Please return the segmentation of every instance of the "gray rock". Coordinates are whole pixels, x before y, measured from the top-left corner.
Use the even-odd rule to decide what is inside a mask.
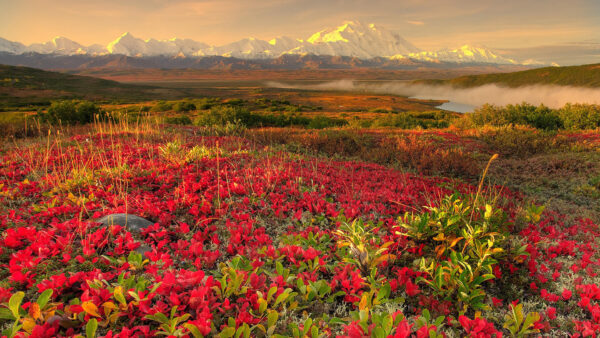
[[[139,253],[145,258],[150,258],[145,254],[147,253],[152,251],[152,250],[148,245],[144,244],[141,245],[141,246],[134,250]]]
[[[95,221],[104,225],[104,226],[115,225],[120,225],[126,227],[129,231],[133,232],[138,233],[150,226],[154,224],[154,223],[141,217],[131,214],[119,213],[105,216]]]

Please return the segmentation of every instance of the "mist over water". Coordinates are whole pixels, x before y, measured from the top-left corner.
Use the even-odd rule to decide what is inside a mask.
[[[365,82],[349,80],[339,80],[316,84],[306,85],[288,84],[271,81],[266,84],[270,87],[312,90],[328,90],[351,91],[379,94],[392,94],[421,99],[446,100],[451,101],[439,107],[443,109],[465,112],[472,111],[474,107],[478,107],[486,103],[497,105],[517,104],[525,102],[535,105],[543,104],[551,108],[559,108],[568,103],[600,104],[600,89],[566,86],[544,85],[537,85],[514,88],[504,87],[492,84],[471,88],[456,88],[445,85],[431,85],[413,84],[399,81]]]

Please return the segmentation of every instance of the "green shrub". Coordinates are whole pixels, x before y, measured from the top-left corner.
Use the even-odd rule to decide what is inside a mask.
[[[185,116],[181,116],[167,117],[165,118],[164,122],[168,124],[185,125],[190,125],[192,124],[192,120],[187,116],[183,115]]]
[[[528,111],[525,117],[525,122],[526,124],[535,128],[547,130],[557,130],[563,128],[563,122],[560,117],[557,111],[544,106],[545,105],[541,105],[533,110]]]
[[[218,106],[210,109],[210,111],[202,115],[196,122],[197,125],[206,126],[223,126],[229,123],[238,123],[248,128],[261,127],[276,127],[299,126],[316,129],[320,129],[330,127],[341,126],[348,123],[344,120],[320,116],[313,118],[309,118],[292,114],[286,114],[282,113],[276,114],[263,114],[251,112],[243,107],[231,106]]]
[[[316,116],[310,120],[309,125],[308,123],[308,128],[315,129],[322,129],[326,128],[343,126],[347,124],[346,120],[327,117],[325,116]]]
[[[173,103],[168,102],[164,101],[159,101],[149,110],[152,112],[165,112],[173,109]]]
[[[191,111],[196,110],[196,108],[195,104],[189,101],[177,101],[173,106],[173,110],[175,110],[177,112],[187,112]]]
[[[470,308],[477,311],[491,309],[486,300],[487,280],[496,279],[493,271],[500,257],[518,257],[524,253],[526,247],[511,248],[510,234],[506,214],[503,209],[495,205],[497,199],[480,195],[479,191],[474,195],[462,195],[457,193],[443,198],[436,207],[426,205],[424,213],[407,213],[398,219],[400,230],[396,234],[408,237],[422,245],[423,253],[419,267],[425,274],[417,278],[417,281],[426,285],[439,297],[448,300],[454,300],[460,314]]]
[[[535,106],[526,103],[514,105],[509,105],[502,107],[486,104],[474,111],[473,113],[466,115],[472,124],[476,126],[490,125],[495,126],[522,125],[547,130],[570,129],[594,129],[600,127],[600,106],[596,105],[580,104],[567,104],[561,109],[551,109],[543,105]]]
[[[95,115],[100,113],[100,109],[92,102],[88,101],[68,100],[62,101],[54,101],[48,109],[47,113],[39,115],[42,120],[52,124],[58,123],[69,124],[83,124],[92,122]]]
[[[433,112],[406,112],[390,114],[374,119],[371,125],[373,127],[391,127],[405,129],[424,128],[422,129],[437,128],[445,128],[449,126],[451,120],[456,118],[447,113],[439,111],[435,111]]]
[[[212,107],[216,105],[220,102],[220,98],[200,98],[202,99],[197,99],[193,100],[193,102],[196,107],[196,109],[203,110],[211,109]]]
[[[567,104],[562,108],[560,109],[558,113],[564,125],[565,129],[594,129],[600,127],[600,105],[571,104]]]
[[[237,99],[231,99],[227,100],[224,104],[230,106],[240,107],[244,105],[245,101],[241,99]]]
[[[200,117],[196,122],[197,125],[204,126],[224,126],[229,122],[231,123],[242,122],[250,119],[246,116],[252,113],[244,109],[238,107],[222,106],[218,106],[210,109],[210,111],[200,116]]]

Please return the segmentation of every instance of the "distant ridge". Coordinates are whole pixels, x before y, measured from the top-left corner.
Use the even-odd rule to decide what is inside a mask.
[[[511,64],[522,64],[518,61],[502,56],[486,47],[465,45],[455,49],[446,49],[438,51],[422,51],[397,33],[374,24],[366,24],[356,21],[346,21],[340,26],[316,32],[306,39],[299,39],[283,36],[272,39],[268,41],[254,38],[247,38],[221,46],[211,46],[194,40],[173,38],[168,40],[144,39],[138,38],[127,32],[105,46],[99,45],[84,46],[65,37],[56,37],[48,42],[26,45],[0,38],[0,52],[17,55],[24,55],[32,53],[62,56],[82,55],[93,56],[119,55],[142,58],[156,57],[199,58],[210,56],[229,57],[254,60],[279,58],[286,55],[305,55],[347,57],[365,60],[380,58],[395,60],[403,59],[429,62]],[[530,64],[535,60],[528,60]]]
[[[490,84],[496,84],[508,87],[519,87],[529,85],[557,85],[566,86],[589,87],[596,88],[600,87],[600,64],[590,64],[590,65],[555,67],[548,67],[508,73],[500,73],[463,76],[448,80],[426,80],[418,82],[432,84],[445,84],[463,88],[474,87]]]
[[[92,56],[84,54],[68,55],[41,54],[37,53],[13,54],[0,52],[0,64],[31,67],[49,70],[119,69],[180,69],[245,70],[291,70],[314,69],[377,69],[400,70],[435,69],[450,69],[474,67],[482,67],[494,69],[498,71],[511,71],[527,69],[528,66],[509,64],[437,62],[423,61],[404,58],[393,59],[383,58],[362,59],[354,57],[335,56],[299,55],[287,54],[276,58],[254,59],[246,59],[220,56],[190,57],[167,56],[133,57],[115,54]]]

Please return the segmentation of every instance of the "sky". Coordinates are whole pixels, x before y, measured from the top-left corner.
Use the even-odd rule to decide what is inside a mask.
[[[512,52],[533,53],[573,46],[580,52],[591,53],[600,59],[600,0],[350,0],[94,0],[0,0],[0,37],[28,44],[47,41],[56,36],[64,36],[85,45],[96,43],[105,45],[125,32],[131,32],[135,37],[165,39],[176,37],[192,39],[214,45],[226,44],[249,36],[267,40],[282,35],[305,39],[316,31],[337,26],[346,20],[356,20],[367,23],[373,23],[398,32],[406,39],[423,50],[435,50],[447,47],[457,47],[466,43],[498,49],[508,53]]]

